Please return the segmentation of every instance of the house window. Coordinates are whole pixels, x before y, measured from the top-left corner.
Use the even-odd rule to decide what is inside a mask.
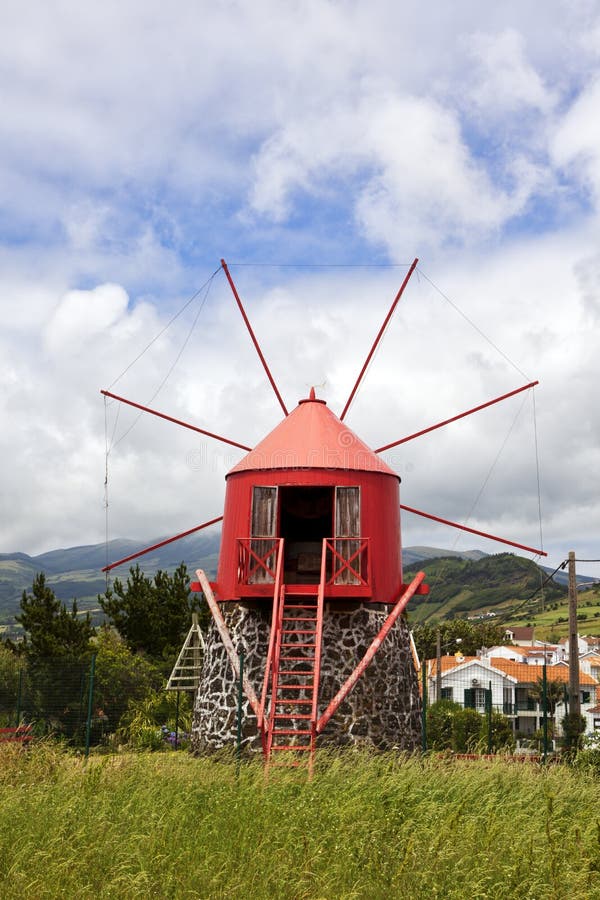
[[[479,710],[484,710],[486,707],[486,697],[487,691],[483,688],[475,688],[475,708]]]
[[[453,687],[442,687],[441,692],[441,700],[448,700],[453,701]]]
[[[584,703],[589,703],[591,695],[589,691],[585,690],[581,692],[581,702]]]

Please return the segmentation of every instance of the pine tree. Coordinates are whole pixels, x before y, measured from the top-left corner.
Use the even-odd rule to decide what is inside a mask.
[[[109,620],[133,651],[142,651],[156,659],[169,658],[178,652],[190,626],[192,612],[199,608],[198,598],[190,592],[190,582],[186,566],[182,563],[171,576],[167,571],[158,570],[153,579],[144,574],[138,565],[130,568],[130,573],[125,584],[119,579],[115,579],[113,587],[98,597],[99,603]],[[206,604],[202,603],[201,618],[206,616]]]
[[[20,602],[21,614],[15,617],[25,631],[23,646],[25,654],[30,661],[64,658],[80,660],[90,652],[90,640],[95,633],[88,613],[84,616],[79,615],[75,598],[69,611],[63,602],[57,599],[52,588],[47,585],[44,573],[38,573],[34,578],[31,594],[24,591]]]

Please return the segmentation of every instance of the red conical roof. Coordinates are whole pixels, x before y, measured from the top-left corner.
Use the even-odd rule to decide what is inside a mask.
[[[325,401],[316,398],[312,389],[309,399],[301,400],[296,408],[231,470],[229,474],[245,471],[279,469],[338,469],[381,472],[399,478],[397,474],[331,411],[327,407]]]

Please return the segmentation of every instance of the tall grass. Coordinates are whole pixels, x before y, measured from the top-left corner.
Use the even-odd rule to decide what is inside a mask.
[[[243,765],[238,779],[234,762],[192,758],[183,753],[149,754],[91,758],[87,764],[44,744],[23,753],[4,747],[0,756],[0,893],[1,897],[136,898],[370,898],[581,898],[600,897],[600,784],[589,775],[560,767],[541,768],[500,762],[474,763],[349,754],[321,759],[312,783],[294,772],[274,772],[266,784],[260,763]]]

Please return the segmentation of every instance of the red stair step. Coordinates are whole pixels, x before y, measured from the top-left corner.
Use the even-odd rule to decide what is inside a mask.
[[[310,670],[280,670],[278,674],[281,676],[299,676],[314,675],[314,668]]]
[[[282,642],[280,646],[283,647],[298,648],[303,647],[315,649],[315,643],[287,642]]]
[[[316,634],[316,629],[282,629],[280,634],[296,634],[300,635],[309,634]]]
[[[272,745],[271,750],[274,751],[294,751],[299,752],[310,751],[311,749],[310,745],[305,746],[291,745]]]
[[[313,662],[315,658],[312,656],[286,656],[284,657],[280,657],[280,662],[299,661],[308,663],[309,662]]]
[[[275,705],[312,705],[312,700],[298,699],[288,698],[290,699],[283,699],[275,700]]]
[[[273,715],[273,719],[288,719],[309,720],[313,717],[311,714],[292,713],[286,714],[280,714],[282,713]]]
[[[273,729],[272,733],[273,736],[278,735],[310,735],[312,734],[311,730],[284,729]]]

